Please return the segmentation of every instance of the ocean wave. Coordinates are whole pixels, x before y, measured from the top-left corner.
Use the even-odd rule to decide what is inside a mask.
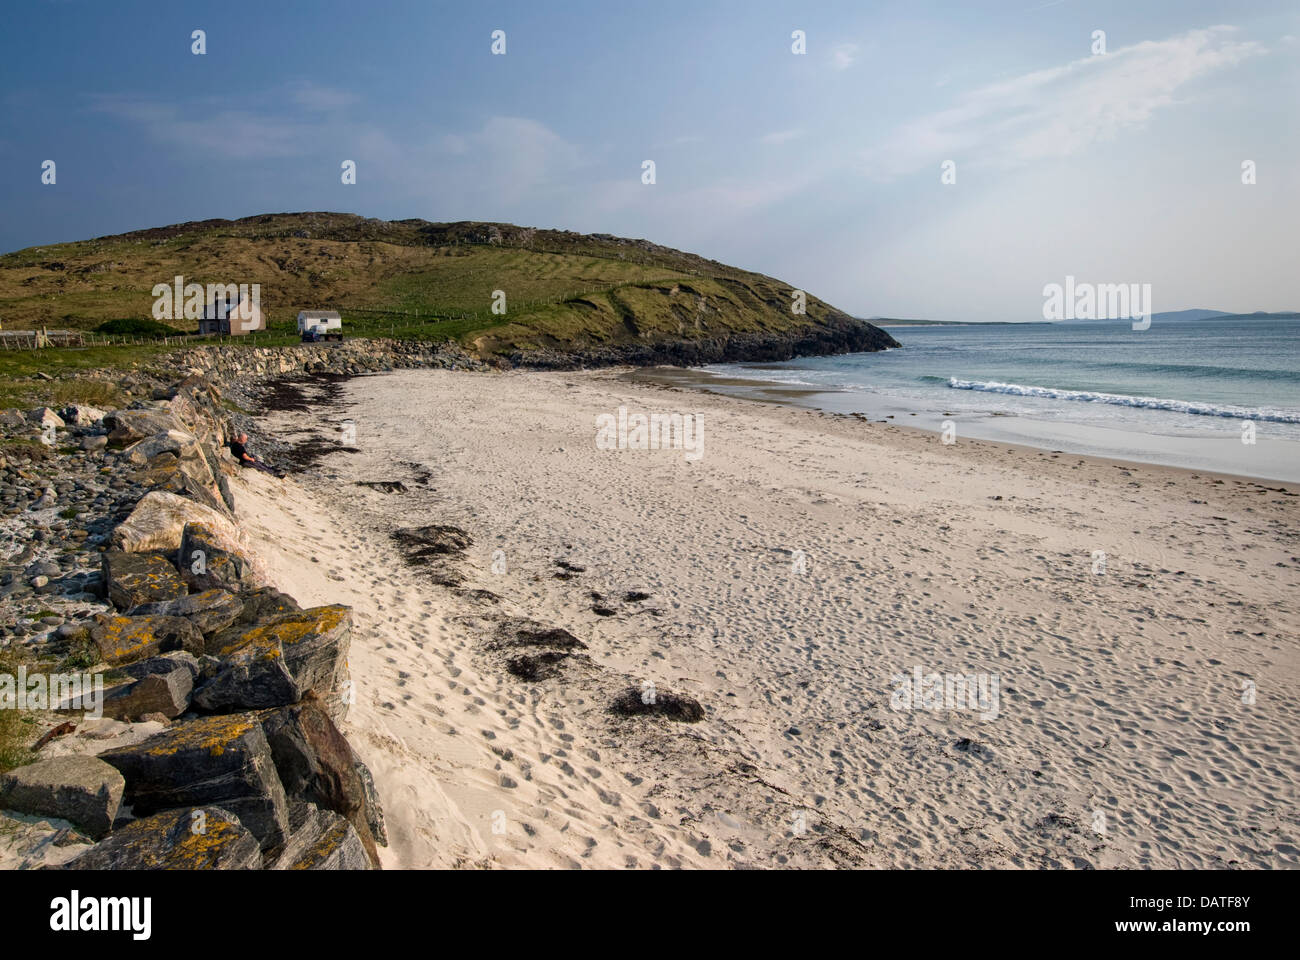
[[[977,381],[948,378],[949,388],[1020,396],[1086,402],[1168,411],[1196,415],[1257,421],[1300,424],[1300,413],[1263,408],[1254,409],[1237,406],[1085,391],[1049,388],[991,381]]]

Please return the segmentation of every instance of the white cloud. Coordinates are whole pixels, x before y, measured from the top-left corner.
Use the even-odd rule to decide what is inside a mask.
[[[320,85],[310,81],[301,81],[291,87],[290,96],[294,102],[308,110],[324,112],[339,109],[357,103],[360,98],[350,91]]]
[[[954,106],[904,125],[879,146],[863,154],[865,173],[883,181],[924,169],[946,159],[970,158],[977,163],[1008,167],[1074,154],[1094,143],[1109,140],[1126,131],[1141,129],[1156,111],[1177,103],[1185,85],[1264,51],[1257,43],[1234,40],[1235,27],[1217,26],[1188,32],[1163,41],[1145,41],[1122,49],[983,86],[960,97]]]
[[[837,70],[846,70],[856,61],[860,48],[857,43],[841,43],[834,46],[831,51],[831,64]]]
[[[499,116],[489,118],[478,133],[468,137],[470,157],[476,157],[479,172],[506,203],[545,185],[564,182],[569,174],[584,163],[581,151],[544,125],[531,119]]]
[[[269,158],[297,156],[307,152],[313,142],[319,142],[319,132],[313,125],[238,109],[213,109],[209,104],[197,104],[183,111],[180,106],[148,99],[114,96],[97,96],[92,103],[92,108],[99,112],[140,125],[151,139],[158,143],[182,149],[201,151],[236,159]]]
[[[786,143],[793,140],[801,138],[805,135],[803,130],[797,129],[791,129],[789,130],[775,131],[765,135],[760,138],[760,142],[767,145],[778,145]]]

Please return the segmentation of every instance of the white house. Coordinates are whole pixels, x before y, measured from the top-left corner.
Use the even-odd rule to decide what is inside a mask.
[[[248,296],[246,287],[237,288],[231,284],[207,304],[199,321],[199,334],[241,335],[263,329],[264,324],[258,296]]]
[[[341,315],[336,311],[315,311],[306,310],[298,312],[297,327],[300,334],[310,330],[323,334],[328,332],[341,330]]]

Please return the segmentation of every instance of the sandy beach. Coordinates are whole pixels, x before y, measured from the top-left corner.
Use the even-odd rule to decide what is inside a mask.
[[[384,866],[668,868],[1293,867],[1300,865],[1296,796],[1300,625],[1297,490],[1271,483],[964,440],[826,413],[623,380],[619,371],[564,373],[409,371],[346,380],[328,404],[267,412],[263,435],[325,446],[318,465],[285,481],[248,471],[235,480],[238,513],[274,584],[306,604],[344,602],[355,607],[351,667],[357,695],[343,729],[376,776],[391,835]],[[598,448],[597,417],[697,413],[704,431],[697,451]],[[499,639],[525,622],[566,629],[584,645],[547,678],[530,681],[503,670]],[[626,689],[687,695],[705,708],[700,723],[611,713],[610,704]],[[459,528],[473,541],[432,564],[408,563],[393,531],[432,524]],[[907,685],[937,676],[942,696],[906,697]],[[954,699],[948,675],[970,679],[982,698]]]

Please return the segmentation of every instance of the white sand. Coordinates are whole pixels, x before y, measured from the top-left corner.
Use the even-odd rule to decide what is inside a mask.
[[[479,375],[419,370],[353,380],[317,427],[352,418],[360,454],[332,454],[317,474],[284,481],[244,473],[236,483],[239,511],[276,584],[307,604],[343,601],[356,609],[351,664],[359,695],[345,729],[376,775],[392,835],[385,866],[553,866],[1188,867],[1300,865],[1297,819],[1297,499],[1265,484],[959,441],[824,414],[620,381],[612,373]],[[561,678],[529,683],[504,673],[480,644],[507,614],[566,627],[589,645],[590,663],[570,662]],[[623,404],[633,412],[704,413],[704,456],[692,464],[678,451],[598,451],[594,418]],[[403,563],[388,536],[396,526],[453,523],[475,538],[463,572],[502,602],[476,600]],[[996,720],[961,710],[891,710],[892,675],[925,672],[998,675],[1002,689]],[[695,696],[709,713],[700,724],[610,716],[606,705],[630,681]],[[311,425],[303,413],[269,415],[266,429],[281,433]],[[382,494],[353,481],[403,480],[408,493]],[[573,580],[554,579],[559,557],[587,567]],[[612,599],[613,617],[593,613],[592,590]],[[1257,684],[1257,702],[1243,704],[1243,680]],[[1108,553],[1104,575],[1091,572],[1096,550]],[[621,601],[631,588],[653,595],[642,603]],[[495,549],[504,551],[506,573],[491,572]],[[793,572],[794,551],[805,552],[807,573]]]

